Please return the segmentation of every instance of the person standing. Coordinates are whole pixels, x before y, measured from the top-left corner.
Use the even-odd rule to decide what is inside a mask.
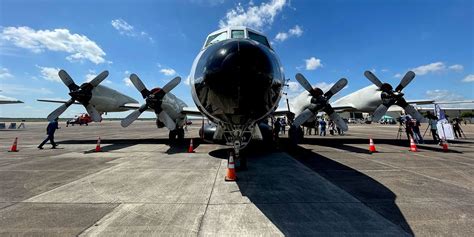
[[[281,125],[280,118],[277,118],[277,119],[274,123],[273,131],[274,141],[277,141],[279,137],[279,134],[281,129]]]
[[[412,119],[413,128],[413,135],[415,138],[415,142],[416,140],[419,144],[423,144],[424,142],[423,137],[421,135],[420,131],[420,127],[421,125],[419,121],[415,119]]]
[[[413,134],[413,129],[412,131],[413,126],[411,122],[411,120],[409,116],[406,116],[405,119],[405,129],[407,137],[407,138],[409,141],[411,137],[412,138],[414,139]]]
[[[320,123],[320,136],[326,136],[326,123],[324,119],[322,119]]]
[[[456,139],[461,138],[462,138],[461,130],[460,126],[461,122],[459,118],[455,117],[457,118],[454,118],[452,122],[453,126],[454,134]],[[459,137],[458,135],[459,133]]]
[[[38,146],[39,149],[43,149],[43,145],[49,140],[52,146],[52,149],[57,149],[55,148],[59,145],[55,143],[54,138],[55,131],[60,128],[58,125],[58,118],[57,118],[54,120],[49,122],[49,123],[46,130],[47,134],[47,138]]]

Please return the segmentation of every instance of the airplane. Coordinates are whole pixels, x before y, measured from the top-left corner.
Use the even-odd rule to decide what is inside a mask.
[[[204,116],[214,124],[201,128],[201,134],[210,134],[214,141],[224,140],[226,144],[232,146],[234,158],[239,159],[239,151],[245,147],[252,138],[262,139],[259,122],[272,114],[275,110],[281,97],[284,83],[284,75],[280,61],[270,44],[266,36],[259,32],[247,27],[234,26],[220,29],[208,35],[201,50],[196,57],[191,68],[190,77],[191,92],[196,108],[186,107],[181,107],[175,99],[174,109],[162,108],[167,112],[181,113],[185,115],[191,115]],[[126,125],[138,117],[139,112],[135,111],[122,121],[122,125]],[[138,77],[130,78],[140,92],[144,87]],[[245,164],[244,158],[241,164]]]
[[[311,92],[311,87],[303,75],[297,73],[296,79],[307,91],[303,92],[295,98],[292,102],[288,104],[289,111],[293,113],[290,117],[296,117],[293,122],[293,126],[297,128],[302,125],[307,126],[313,125],[316,120],[317,113],[322,110],[328,114],[333,111],[339,112],[363,112],[372,113],[372,121],[379,121],[384,114],[388,111],[395,112],[393,111],[401,112],[402,110],[413,118],[420,121],[426,121],[424,116],[420,113],[428,110],[424,108],[416,108],[412,105],[445,104],[474,103],[470,100],[458,101],[436,101],[431,99],[411,100],[406,100],[402,91],[416,76],[414,72],[410,71],[407,72],[395,89],[389,83],[383,83],[370,71],[365,71],[364,74],[373,84],[356,91],[337,100],[331,103],[330,107],[325,109],[320,106],[314,107],[315,99]],[[329,116],[336,123],[338,127],[345,131],[347,130],[347,124]],[[302,138],[303,132],[296,133],[290,130],[290,136],[299,136],[298,139]],[[447,110],[467,110],[464,108],[447,108]],[[339,81],[334,87],[345,86],[345,83],[338,85]],[[324,99],[329,100],[330,96]]]
[[[4,96],[0,95],[0,104],[11,104],[20,103],[24,103],[23,101],[17,100],[17,99]]]
[[[102,72],[89,82],[85,82],[80,86],[77,85],[68,73],[64,70],[59,70],[58,75],[63,83],[68,87],[69,91],[70,99],[66,101],[64,100],[38,99],[37,101],[45,102],[62,103],[62,105],[50,113],[47,117],[48,121],[51,121],[59,117],[71,104],[82,104],[86,109],[93,121],[98,122],[102,121],[101,113],[108,112],[120,112],[129,110],[128,106],[132,106],[137,105],[138,101],[117,91],[103,85],[99,85],[108,75],[108,71]]]

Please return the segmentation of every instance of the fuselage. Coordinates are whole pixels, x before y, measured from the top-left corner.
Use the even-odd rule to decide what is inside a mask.
[[[210,34],[203,48],[194,61],[190,76],[191,76],[192,97],[199,110],[214,123],[226,126],[235,126],[245,128],[266,117],[275,110],[281,96],[284,80],[279,59],[264,36],[257,32],[244,27],[233,27],[219,30]],[[220,36],[222,40],[214,40]]]
[[[381,95],[381,91],[374,85],[370,85],[354,92],[339,99],[331,103],[332,107],[338,110],[338,107],[343,107],[345,112],[346,111],[369,112],[373,112],[382,102]],[[297,116],[307,108],[310,104],[311,96],[308,92],[304,91],[293,100],[290,104],[290,110]],[[315,119],[307,121],[311,122]],[[352,106],[352,109],[348,108]]]
[[[127,111],[128,109],[122,106],[128,103],[137,103],[139,102],[130,97],[110,88],[102,85],[97,85],[92,91],[92,96],[89,102],[100,112],[116,112]]]

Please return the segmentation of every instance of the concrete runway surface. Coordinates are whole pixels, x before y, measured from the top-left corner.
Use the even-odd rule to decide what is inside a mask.
[[[81,126],[67,127],[61,122],[55,137],[60,149],[51,150],[48,143],[43,151],[36,148],[45,136],[46,123],[27,123],[27,129],[14,131],[0,130],[0,236],[32,236],[125,236],[138,235],[221,236],[225,235],[246,236],[339,236],[343,235],[376,236],[474,236],[474,125],[462,126],[467,138],[449,144],[450,152],[446,153],[436,144],[418,145],[420,152],[408,152],[409,144],[403,135],[404,140],[396,140],[398,125],[350,125],[350,131],[344,136],[308,136],[298,147],[291,146],[283,136],[277,149],[265,149],[257,143],[243,152],[248,158],[248,171],[237,171],[238,182],[224,182],[227,160],[225,146],[200,143],[197,132],[199,125],[192,126],[186,134],[187,140],[194,137],[195,153],[186,153],[187,145],[171,147],[166,144],[168,133],[167,129],[157,129],[153,121],[138,121],[124,130],[117,121]],[[373,137],[378,153],[368,153],[368,138]],[[15,137],[19,139],[19,152],[8,152]],[[99,135],[102,140],[102,153],[93,152]],[[427,132],[426,141],[432,142]]]

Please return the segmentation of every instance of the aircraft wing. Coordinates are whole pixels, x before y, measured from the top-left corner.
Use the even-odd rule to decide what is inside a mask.
[[[8,104],[21,103],[25,103],[21,101],[16,99],[2,96],[0,96],[0,104]]]
[[[352,105],[348,104],[346,105],[332,105],[332,108],[337,112],[353,111],[357,109]]]
[[[183,114],[193,116],[197,116],[201,117],[203,116],[201,112],[199,111],[197,107],[184,107],[182,111],[180,112]]]
[[[134,109],[132,110],[140,108],[141,105],[137,103],[127,103],[119,107],[124,108],[131,110]]]
[[[38,99],[36,100],[42,102],[57,103],[67,103],[68,100],[64,100],[60,99],[59,100],[53,99]],[[81,103],[75,102],[73,103],[75,104],[79,104]]]

